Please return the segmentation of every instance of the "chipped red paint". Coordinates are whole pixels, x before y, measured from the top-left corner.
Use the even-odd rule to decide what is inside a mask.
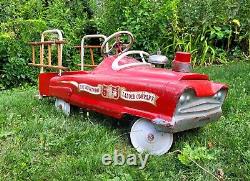
[[[56,73],[43,73],[39,75],[39,90],[41,95],[46,96],[53,96],[64,100],[75,106],[86,108],[117,118],[122,118],[123,115],[127,114],[144,118],[151,120],[158,118],[170,123],[180,96],[184,91],[190,89],[194,91],[197,97],[203,97],[212,96],[221,89],[228,89],[225,84],[210,82],[208,76],[196,73],[182,73],[160,68],[154,68],[147,66],[140,66],[123,69],[119,71],[112,70],[111,65],[116,56],[110,56],[104,58],[103,62],[96,68],[92,71],[87,71],[65,72],[60,76]],[[119,62],[122,64],[138,61],[132,58],[126,57]],[[131,95],[127,94],[127,99],[120,97],[123,90],[128,91]],[[149,102],[155,98],[155,104]],[[87,85],[87,87],[83,87],[83,85]],[[99,93],[98,87],[101,89]]]

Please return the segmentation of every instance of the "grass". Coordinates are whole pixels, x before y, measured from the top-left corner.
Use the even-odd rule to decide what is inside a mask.
[[[113,165],[107,166],[102,165],[101,159],[103,154],[108,153],[113,154],[115,149],[122,150],[125,154],[136,153],[134,149],[130,146],[127,137],[124,135],[125,129],[120,129],[115,120],[95,113],[86,114],[86,112],[73,114],[71,117],[65,117],[62,113],[55,111],[53,99],[49,99],[39,100],[35,98],[36,88],[20,89],[5,91],[0,93],[0,180],[113,180],[115,181],[122,180],[214,180],[215,179],[201,168],[203,168],[218,177],[220,176],[227,180],[250,180],[250,126],[249,122],[250,118],[250,98],[249,94],[250,88],[250,63],[237,63],[220,66],[212,66],[204,68],[198,68],[197,71],[209,74],[212,80],[227,83],[231,87],[226,101],[223,107],[223,115],[219,121],[202,128],[184,132],[175,135],[175,142],[169,153],[158,157],[154,156],[150,156],[145,169],[141,170],[136,166],[127,166],[129,165],[117,166]],[[191,147],[190,156],[192,156],[192,150],[196,150],[204,147],[207,151],[200,154],[208,154],[214,159],[203,159],[204,155],[193,157],[198,165],[193,162],[186,164],[182,162],[176,151],[177,150],[184,151]]]

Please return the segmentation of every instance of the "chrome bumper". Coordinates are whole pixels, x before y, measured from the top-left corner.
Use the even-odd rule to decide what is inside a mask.
[[[176,108],[176,110],[171,122],[169,122],[169,124],[162,125],[164,124],[156,124],[156,128],[162,131],[174,133],[183,131],[199,127],[201,127],[211,122],[218,120],[222,114],[222,108],[221,110],[222,103],[223,102],[216,100],[212,97],[204,97],[202,98],[192,97],[190,101],[189,102],[185,104],[181,104],[179,103]]]
[[[178,132],[204,126],[209,123],[218,120],[222,114],[221,107],[220,109],[212,111],[208,113],[200,115],[186,116],[176,116],[173,118],[174,124],[168,131],[175,133]]]

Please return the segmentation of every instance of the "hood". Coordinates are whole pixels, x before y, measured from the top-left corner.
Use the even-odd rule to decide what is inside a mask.
[[[229,87],[225,84],[217,83],[211,81],[205,80],[184,80],[179,82],[185,86],[185,91],[186,89],[190,89],[194,90],[197,97],[207,97],[215,95],[219,90],[223,89],[227,90],[228,88]]]
[[[170,80],[209,80],[209,78],[207,75],[196,73],[187,73],[177,72],[170,70],[165,69],[146,66],[139,66],[127,68],[120,70],[117,71],[112,69],[112,64],[116,57],[117,56],[113,56],[109,57],[106,57],[101,64],[100,63],[96,69],[92,71],[92,74],[103,74],[107,75],[107,74],[120,76],[119,75],[127,76],[131,76],[140,78],[140,77],[153,79]],[[126,57],[119,62],[122,64],[124,64],[138,62],[136,59],[130,57]]]

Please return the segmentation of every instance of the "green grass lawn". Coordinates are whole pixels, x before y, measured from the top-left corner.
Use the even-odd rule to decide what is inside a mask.
[[[217,177],[224,174],[224,179],[233,180],[250,180],[250,95],[250,64],[246,63],[236,63],[220,66],[214,66],[203,68],[198,68],[197,71],[209,74],[212,80],[226,83],[231,87],[226,101],[223,107],[223,115],[219,121],[208,125],[202,128],[184,132],[175,135],[175,141],[169,153],[162,156],[150,156],[145,169],[141,170],[136,166],[127,166],[129,165],[118,166],[112,165],[108,166],[104,166],[101,161],[102,155],[106,153],[114,154],[115,148],[126,154],[137,153],[130,145],[127,136],[125,135],[126,129],[116,124],[116,120],[94,113],[90,113],[88,117],[86,112],[76,112],[70,117],[66,117],[61,113],[56,111],[54,107],[54,100],[50,99],[38,100],[35,96],[36,92],[36,88],[17,89],[8,91],[0,92],[0,180],[116,180],[203,180],[216,180],[211,174]],[[196,161],[194,162],[189,160],[186,164],[182,162],[176,150],[182,151],[182,154],[189,154],[188,158]],[[189,145],[192,149],[188,151]]]

